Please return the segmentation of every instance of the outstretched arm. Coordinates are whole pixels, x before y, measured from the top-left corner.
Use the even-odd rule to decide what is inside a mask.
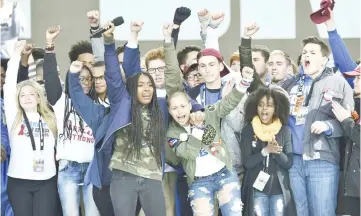
[[[142,21],[132,21],[130,27],[131,32],[127,43],[124,48],[124,54],[123,67],[125,75],[126,78],[130,77],[136,74],[141,72],[140,59],[140,54],[138,42],[138,35],[141,30],[143,27],[144,22]]]
[[[126,86],[121,76],[120,65],[116,53],[114,36],[113,35],[114,28],[114,24],[110,23],[105,27],[109,29],[104,33],[104,44],[105,50],[104,54],[105,66],[106,70],[105,73],[105,77],[107,85],[107,93],[110,105],[118,103],[121,99],[124,94],[127,94]]]
[[[72,103],[75,109],[89,126],[93,129],[96,128],[99,123],[103,118],[106,112],[106,108],[103,106],[94,102],[92,99],[85,95],[83,90],[80,84],[79,77],[79,72],[81,71],[83,64],[75,60],[70,67],[68,74],[68,82],[70,98],[72,98]]]

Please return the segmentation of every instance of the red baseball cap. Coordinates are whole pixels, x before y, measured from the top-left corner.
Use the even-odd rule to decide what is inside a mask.
[[[200,51],[197,56],[197,60],[198,62],[200,58],[204,56],[213,56],[217,58],[224,66],[224,67],[223,71],[220,72],[220,76],[222,77],[226,75],[230,72],[226,64],[223,59],[223,58],[218,50],[211,48],[207,48]]]
[[[360,67],[357,67],[355,70],[348,72],[343,73],[345,77],[351,77],[360,76],[361,74]]]
[[[329,7],[332,11],[333,10],[335,2],[334,0],[322,0],[320,4],[321,9],[311,14],[310,17],[313,23],[314,22],[316,24],[320,24],[330,19],[330,13],[328,9]]]

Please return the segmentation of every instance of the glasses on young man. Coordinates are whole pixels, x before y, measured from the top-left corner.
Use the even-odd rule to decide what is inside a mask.
[[[162,66],[164,67],[152,68],[148,68],[148,73],[151,74],[155,74],[157,70],[159,73],[164,73],[166,68],[166,66]]]
[[[194,79],[197,78],[198,80],[203,78],[201,74],[199,73],[196,74],[191,74],[187,76],[187,80],[190,81],[196,80]]]

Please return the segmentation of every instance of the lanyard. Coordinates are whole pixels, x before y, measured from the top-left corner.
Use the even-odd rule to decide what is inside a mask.
[[[36,152],[36,148],[33,132],[30,125],[29,121],[26,114],[24,110],[23,109],[23,114],[24,118],[27,128],[31,141],[32,147],[34,152],[35,150]],[[41,120],[41,116],[40,114],[39,121],[39,128],[40,146],[40,150],[43,151],[44,149],[44,132],[43,125]]]
[[[201,105],[204,107],[209,104],[206,104],[206,88],[204,83],[200,88],[201,94],[200,93],[201,99]],[[218,100],[221,100],[222,98],[221,94],[223,89],[223,85],[222,83],[221,88],[218,94]]]
[[[297,97],[301,97],[303,95],[305,80],[305,75],[302,75],[298,88],[297,93]]]

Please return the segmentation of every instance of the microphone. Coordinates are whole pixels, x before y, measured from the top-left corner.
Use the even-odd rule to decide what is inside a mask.
[[[100,35],[106,31],[109,30],[104,28],[100,28],[94,32],[90,35],[90,38],[96,37]],[[113,19],[112,23],[113,23],[115,27],[123,24],[124,22],[124,20],[122,16],[120,16],[118,17],[114,19]]]

